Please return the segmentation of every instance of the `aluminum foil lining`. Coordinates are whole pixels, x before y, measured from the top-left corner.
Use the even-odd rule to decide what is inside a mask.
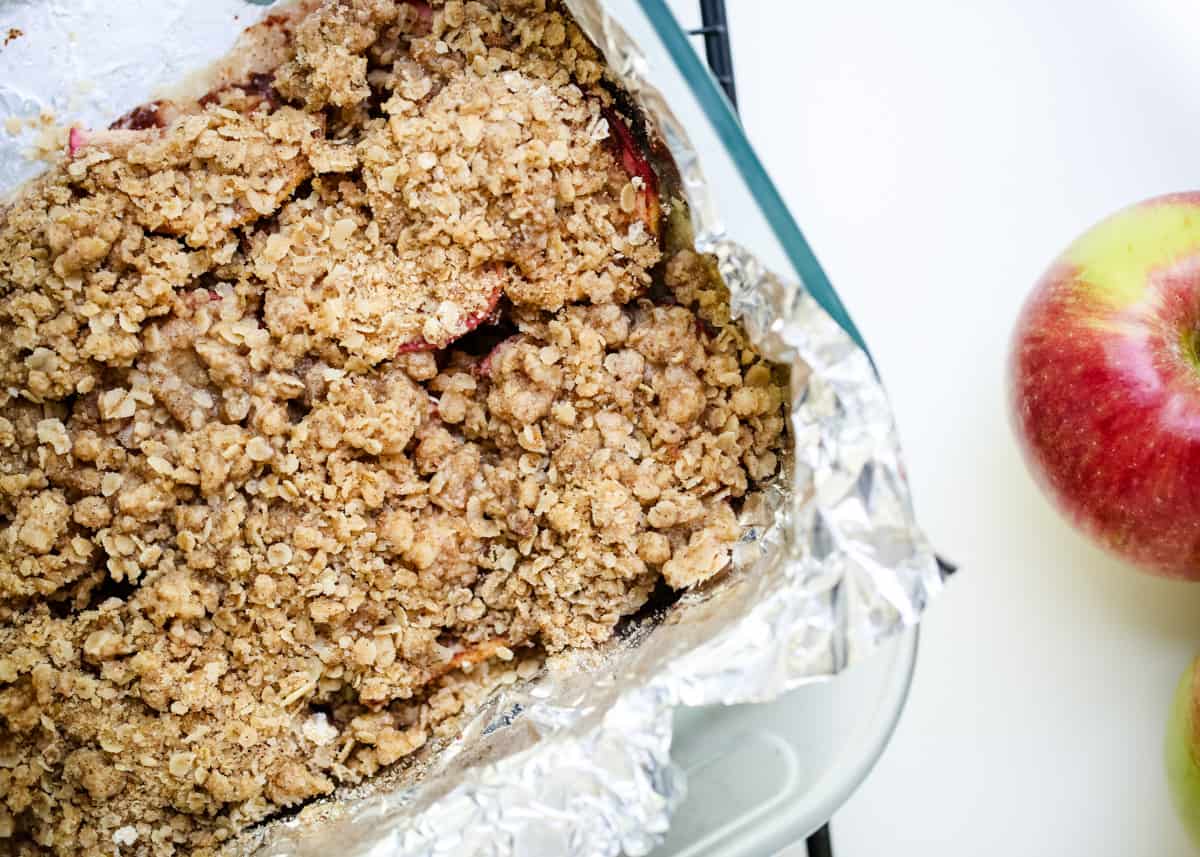
[[[726,233],[713,207],[697,153],[658,89],[644,56],[598,0],[565,1],[663,139],[679,170],[699,249],[715,254],[735,309],[764,356],[792,366],[792,468],[744,511],[744,534],[729,571],[701,590],[687,594],[664,614],[633,625],[602,651],[561,655],[534,681],[500,689],[466,721],[462,738],[420,760],[420,777],[397,777],[310,808],[300,816],[263,827],[239,847],[262,857],[469,855],[643,855],[659,842],[684,794],[684,778],[669,756],[673,707],[766,701],[807,682],[829,677],[916,622],[944,582],[930,547],[915,522],[890,406],[868,358],[797,282],[776,276]],[[0,195],[40,170],[29,149],[54,149],[67,122],[99,127],[227,52],[241,30],[266,14],[263,6],[243,0],[129,0],[118,5],[100,0],[0,0],[0,77]]]

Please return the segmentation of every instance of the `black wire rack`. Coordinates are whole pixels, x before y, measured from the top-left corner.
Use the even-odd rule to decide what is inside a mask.
[[[724,0],[700,0],[702,27],[691,31],[691,35],[700,35],[704,38],[707,61],[717,81],[722,87],[736,110],[737,104],[735,78],[732,60],[732,50]]]
[[[729,26],[725,4],[725,0],[699,0],[702,26],[690,31],[692,35],[703,37],[707,62],[716,80],[721,86],[733,107],[737,110],[738,105]],[[808,857],[832,857],[833,851],[829,824],[827,823],[809,836],[806,842]]]

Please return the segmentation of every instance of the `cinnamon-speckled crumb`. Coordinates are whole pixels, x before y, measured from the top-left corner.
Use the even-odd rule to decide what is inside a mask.
[[[371,776],[454,732],[457,717],[493,685],[534,677],[543,653],[598,644],[662,582],[679,589],[705,581],[729,563],[741,499],[777,472],[785,435],[782,379],[729,320],[728,298],[709,260],[685,249],[663,260],[653,176],[620,127],[596,52],[551,0],[410,2],[331,0],[300,21],[278,69],[190,104],[157,104],[109,131],[71,132],[69,153],[0,215],[0,651],[0,852],[22,855],[212,855],[251,825]]]

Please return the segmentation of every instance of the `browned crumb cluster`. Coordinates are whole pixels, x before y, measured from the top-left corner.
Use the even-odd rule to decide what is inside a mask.
[[[721,571],[736,540],[739,499],[778,470],[784,431],[782,380],[729,321],[727,298],[709,260],[684,249],[663,260],[651,188],[612,135],[612,104],[597,55],[570,21],[546,0],[412,2],[338,0],[301,19],[273,85],[227,86],[199,103],[154,111],[167,123],[73,137],[71,154],[0,214],[0,823],[0,853],[23,855],[210,854],[253,823],[376,773],[451,730],[450,720],[483,684],[533,675],[539,653],[601,642],[663,582],[678,590]]]

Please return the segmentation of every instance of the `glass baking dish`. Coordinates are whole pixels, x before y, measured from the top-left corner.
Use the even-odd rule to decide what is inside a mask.
[[[690,796],[677,813],[670,835],[656,855],[770,855],[798,842],[830,818],[864,778],[882,752],[903,708],[916,659],[918,631],[914,627],[887,644],[876,655],[833,680],[811,684],[771,704],[681,710],[677,715],[673,755],[689,776]],[[780,275],[800,281],[829,314],[862,345],[861,337],[745,136],[737,118],[664,0],[607,0],[608,9],[643,49],[653,82],[663,92],[700,154],[715,206],[730,235]],[[130,103],[107,115],[72,108],[80,93],[69,91],[41,100],[75,119],[98,124],[130,107]],[[46,58],[47,79],[72,80],[87,76],[67,66],[64,57]],[[10,165],[30,140],[0,139],[0,159]],[[9,102],[21,93],[0,84],[0,97],[8,113],[25,113],[28,106]],[[229,23],[200,14],[195,25],[221,32]],[[0,0],[0,15],[19,6],[21,0]],[[152,82],[148,79],[141,99],[153,98]],[[173,56],[163,61],[187,66],[187,61]],[[103,15],[103,4],[91,3],[97,16]],[[23,172],[34,168],[22,160]]]
[[[826,823],[860,785],[882,753],[902,712],[916,662],[918,631],[913,627],[867,660],[826,682],[809,685],[767,704],[678,710],[671,754],[687,773],[688,797],[675,814],[667,840],[653,857],[785,857],[805,857],[804,839]]]

